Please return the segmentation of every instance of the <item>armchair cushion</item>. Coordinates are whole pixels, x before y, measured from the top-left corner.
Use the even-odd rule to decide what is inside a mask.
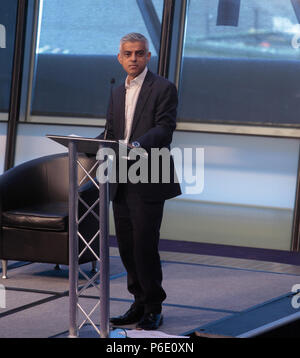
[[[50,203],[46,203],[35,205],[28,206],[23,208],[16,209],[3,212],[2,217],[2,222],[3,226],[10,227],[25,229],[41,230],[58,231],[68,231],[68,202],[52,202]]]

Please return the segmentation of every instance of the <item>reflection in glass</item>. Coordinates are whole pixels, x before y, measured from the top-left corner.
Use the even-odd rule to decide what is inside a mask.
[[[267,0],[263,1],[253,0],[242,0],[240,10],[239,22],[237,27],[227,26],[216,26],[218,5],[218,0],[191,0],[189,8],[185,47],[185,56],[206,57],[247,58],[256,58],[289,59],[300,58],[299,52],[294,50],[291,44],[293,36],[300,33],[300,27],[290,1],[282,0]]]
[[[190,121],[224,123],[278,125],[300,125],[299,113],[300,109],[299,95],[300,91],[300,84],[296,76],[300,69],[299,65],[300,51],[297,47],[297,38],[300,38],[300,28],[291,2],[284,0],[241,0],[238,26],[216,26],[219,0],[190,0],[187,17],[187,24],[180,92],[180,106],[179,115],[181,121]]]
[[[156,73],[157,63],[157,44],[153,43],[151,36],[151,16],[145,16],[150,22],[146,23],[136,0],[48,0],[44,0],[40,33],[39,45],[37,50],[38,58],[32,109],[32,115],[47,116],[105,118],[107,104],[112,82],[116,85],[124,79],[124,73],[117,59],[120,38],[128,32],[142,32],[149,40],[152,57],[149,68]],[[160,31],[163,1],[153,0],[153,11],[152,15],[157,17]]]

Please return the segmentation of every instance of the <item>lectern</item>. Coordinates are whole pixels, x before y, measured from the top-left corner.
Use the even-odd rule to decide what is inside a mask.
[[[109,337],[109,248],[108,240],[109,234],[109,204],[108,181],[97,181],[91,174],[97,165],[100,165],[105,162],[106,158],[98,160],[92,168],[84,168],[78,159],[78,153],[96,154],[101,148],[113,148],[117,154],[120,143],[118,141],[110,140],[104,140],[72,136],[47,135],[47,137],[68,148],[69,152],[69,320],[69,337],[77,337],[80,329],[87,321],[94,328],[101,338],[105,338]],[[77,177],[78,165],[82,168],[86,175],[81,182],[88,178],[99,190],[99,198],[95,198],[95,202],[90,206],[80,198],[79,191],[80,184]],[[94,235],[90,241],[83,237],[78,230],[78,225],[89,213],[93,214],[99,221],[99,231]],[[80,268],[77,261],[84,250],[89,250],[93,253],[100,269],[89,278]],[[93,286],[98,290],[97,281],[98,283],[100,276],[99,299],[93,309],[88,314],[79,302],[79,298],[86,289]],[[93,321],[91,316],[98,306],[100,309],[100,330]],[[78,200],[80,200],[87,209],[87,212],[80,218],[78,218]],[[78,276],[79,272],[86,278],[87,282],[83,287],[78,287]],[[98,238],[99,242],[99,255],[91,248],[91,243]],[[85,318],[79,326],[77,322],[78,316],[78,309],[82,312]],[[83,251],[78,252],[78,239],[83,241],[85,246]],[[94,213],[94,209],[99,202],[99,213]]]

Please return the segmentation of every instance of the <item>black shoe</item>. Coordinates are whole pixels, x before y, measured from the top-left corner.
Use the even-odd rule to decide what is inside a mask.
[[[162,314],[152,313],[145,313],[142,318],[138,323],[136,327],[138,329],[151,330],[155,330],[160,326],[162,325],[163,321],[163,316]]]
[[[110,318],[110,322],[114,325],[126,325],[135,323],[140,321],[144,314],[144,309],[140,307],[132,306],[131,306],[129,310],[123,315],[115,317]]]

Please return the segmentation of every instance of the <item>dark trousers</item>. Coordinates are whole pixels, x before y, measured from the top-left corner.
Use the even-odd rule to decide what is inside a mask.
[[[117,239],[121,258],[127,272],[127,278],[128,290],[134,297],[135,301],[134,305],[143,306],[145,312],[161,313],[161,302],[166,298],[166,294],[162,287],[162,272],[160,258],[158,248],[160,229],[163,213],[164,201],[154,202],[144,202],[136,191],[134,184],[129,183],[127,184],[119,184],[117,193],[113,203],[113,207]]]

